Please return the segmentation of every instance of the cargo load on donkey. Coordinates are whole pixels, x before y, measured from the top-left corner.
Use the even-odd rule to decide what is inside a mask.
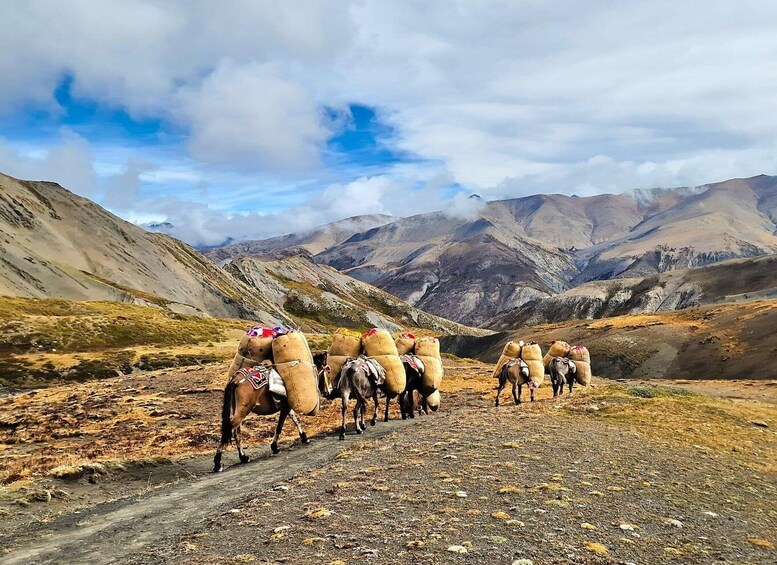
[[[423,396],[427,397],[439,390],[444,373],[443,368],[440,351],[440,344],[438,339],[434,337],[426,337],[416,339],[415,344],[415,355],[419,357],[424,365],[424,370],[422,376],[422,388],[421,392]]]
[[[262,415],[280,414],[271,446],[273,454],[278,452],[278,442],[286,417],[291,417],[298,429],[302,444],[309,441],[295,413],[317,415],[319,405],[319,385],[316,367],[305,336],[301,332],[280,327],[270,328],[255,326],[249,330],[240,342],[238,354],[229,370],[229,379],[224,391],[221,424],[221,441],[214,458],[214,471],[221,471],[222,450],[234,439],[241,462],[245,463],[250,459],[243,450],[241,442],[241,423],[252,412]]]
[[[390,333],[386,329],[373,328],[361,336],[362,347],[365,354],[379,363],[386,372],[386,380],[383,389],[387,397],[393,397],[399,395],[405,388],[405,372],[404,367],[400,359],[396,345]]]
[[[361,337],[359,333],[345,328],[339,328],[333,335],[332,342],[328,351],[328,359],[327,363],[329,368],[328,379],[329,386],[333,389],[337,389],[341,369],[349,357],[358,357],[361,352]]]

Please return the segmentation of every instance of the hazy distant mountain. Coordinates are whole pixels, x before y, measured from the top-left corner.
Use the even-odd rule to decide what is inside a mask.
[[[330,247],[346,240],[354,234],[385,224],[395,219],[391,215],[377,214],[353,217],[323,225],[304,232],[284,235],[263,240],[253,240],[210,248],[204,251],[206,255],[217,261],[222,261],[231,257],[262,254],[282,250],[304,251],[313,254],[319,253]]]

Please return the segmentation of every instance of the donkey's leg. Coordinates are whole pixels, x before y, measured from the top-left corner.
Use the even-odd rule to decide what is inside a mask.
[[[533,402],[535,401],[535,390],[534,388],[530,388],[530,401]]]
[[[415,406],[414,391],[410,390],[408,394],[408,399],[409,407],[405,407],[408,414],[411,419],[415,419]]]
[[[398,397],[398,402],[400,409],[401,417],[404,421],[408,415],[406,409],[406,404],[405,406],[406,400],[407,392],[405,389]]]
[[[516,386],[517,386],[516,382],[513,382],[512,385],[512,395],[514,399],[514,401],[516,405],[520,403],[520,401],[518,397],[516,395]]]
[[[378,391],[376,389],[373,395],[374,409],[372,417],[370,421],[370,426],[375,426],[377,421],[379,402]]]
[[[299,418],[294,411],[295,410],[290,410],[289,415],[293,422],[297,428],[299,435],[301,444],[306,444],[310,443],[310,441],[304,430],[302,426]]]
[[[242,433],[241,435],[242,423],[234,428],[234,437],[239,457],[241,463],[247,463],[250,461],[250,457],[244,452],[242,445]]]
[[[522,388],[522,384],[518,384],[518,395],[516,404],[520,404],[522,401],[521,402]]]
[[[344,441],[345,437],[346,421],[346,417],[348,398],[348,393],[342,393],[341,399],[342,403],[341,412],[342,423],[341,424],[339,439]]]
[[[278,440],[281,434],[285,420],[291,410],[291,409],[286,401],[283,401],[280,410],[278,420],[272,442],[270,447],[273,454],[279,453]]]
[[[384,422],[388,422],[389,420],[389,407],[391,399],[391,398],[387,393],[386,395],[386,400],[384,418]]]
[[[359,417],[361,406],[362,400],[361,398],[357,398],[355,407],[353,413],[354,422],[355,426],[355,430],[357,434],[362,434],[362,430],[359,423]]]
[[[500,375],[499,379],[499,383],[497,389],[495,401],[495,406],[498,407],[499,405],[499,396],[506,384],[506,379],[505,379]]]

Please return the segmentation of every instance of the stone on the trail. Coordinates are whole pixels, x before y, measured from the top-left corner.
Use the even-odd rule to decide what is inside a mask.
[[[775,545],[771,542],[767,540],[760,538],[755,537],[747,538],[747,542],[755,546],[764,548],[769,549],[774,549]]]
[[[496,511],[491,514],[491,517],[495,519],[502,520],[507,520],[511,517],[505,512],[501,511]]]
[[[668,519],[666,523],[674,527],[678,528],[682,528],[683,524],[680,520],[674,519]]]
[[[591,530],[596,530],[597,528],[595,525],[585,522],[583,523],[582,523],[580,527],[584,529]]]
[[[464,554],[468,552],[467,548],[462,545],[450,545],[447,549],[447,551],[455,553]]]
[[[466,491],[457,491],[454,495],[460,498],[465,498],[468,496]]]
[[[710,511],[705,511],[704,514],[711,517],[718,517],[718,514],[714,512]]]
[[[511,565],[533,565],[533,561],[529,559],[521,558],[523,559],[514,560]]]
[[[599,543],[593,542],[586,542],[584,547],[587,551],[598,554],[603,555],[608,553],[608,549],[603,545]]]

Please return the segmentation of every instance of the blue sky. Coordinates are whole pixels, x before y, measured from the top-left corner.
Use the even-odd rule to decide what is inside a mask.
[[[199,0],[182,6],[158,0],[75,0],[66,4],[43,0],[0,6],[0,171],[19,177],[54,180],[136,223],[170,221],[175,235],[195,245],[214,245],[226,239],[263,238],[359,214],[406,215],[440,209],[472,214],[465,196],[475,192],[489,200],[546,192],[591,194],[660,186],[696,185],[739,176],[777,173],[777,3],[756,0],[695,2],[539,3],[531,0],[495,3],[486,11],[476,2],[399,1],[270,2],[237,0],[217,7]]]

